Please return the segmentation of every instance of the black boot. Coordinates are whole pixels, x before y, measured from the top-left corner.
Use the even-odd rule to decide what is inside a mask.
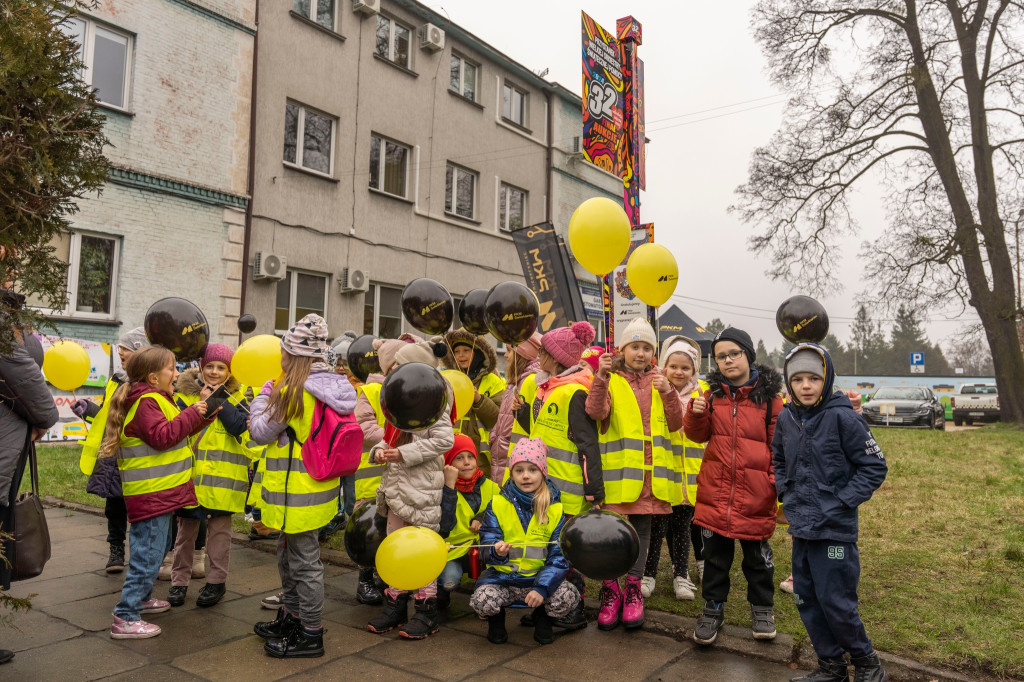
[[[280,639],[288,637],[292,631],[300,628],[300,623],[299,619],[285,612],[283,608],[279,608],[277,612],[277,617],[273,621],[257,623],[254,627],[254,633],[265,639]]]
[[[405,624],[408,616],[407,609],[409,598],[409,593],[402,593],[394,598],[385,593],[386,606],[382,613],[367,623],[368,631],[379,634],[385,633],[396,627]]]
[[[855,658],[851,657],[851,662],[854,666],[854,682],[884,682],[888,680],[888,676],[881,663],[876,652],[873,652],[869,655]]]
[[[543,645],[550,644],[554,642],[553,631],[553,622],[551,618],[547,613],[543,605],[535,608],[532,615],[534,624],[534,640]]]
[[[197,598],[197,606],[203,607],[207,607],[215,605],[222,599],[225,594],[226,590],[224,583],[215,584],[211,583],[206,583],[200,592]]]
[[[439,610],[446,610],[449,608],[451,600],[451,592],[443,589],[439,587],[437,593],[437,605]]]
[[[553,621],[554,626],[567,630],[572,631],[583,629],[587,627],[587,622],[584,603],[582,597],[570,613]]]
[[[168,593],[167,601],[173,608],[184,604],[188,586],[172,586]]]
[[[322,629],[315,634],[306,633],[300,625],[294,629],[286,638],[267,641],[264,646],[265,652],[272,657],[279,658],[307,658],[322,657],[324,653]]]
[[[361,568],[359,571],[356,598],[360,603],[374,605],[382,603],[383,599],[383,594],[374,581],[373,568]]]
[[[114,574],[123,572],[125,560],[125,549],[123,544],[112,544],[110,546],[109,557],[105,569],[106,573]]]
[[[818,658],[818,669],[808,675],[796,678],[792,678],[790,682],[848,682],[849,678],[847,663],[842,659],[826,659]]]
[[[488,618],[488,629],[487,640],[494,644],[502,644],[508,641],[508,635],[505,624],[506,618],[506,612],[505,608],[501,608],[499,613]]]
[[[402,637],[415,640],[422,639],[439,631],[439,622],[436,597],[415,600],[415,613],[406,624],[400,627],[399,633]]]

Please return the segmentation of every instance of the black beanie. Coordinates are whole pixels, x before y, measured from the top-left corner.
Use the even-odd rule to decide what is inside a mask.
[[[745,353],[750,364],[754,363],[756,357],[756,353],[750,335],[744,331],[736,328],[729,327],[719,332],[715,337],[711,346],[711,355],[715,356],[715,345],[720,341],[731,341],[738,345]]]

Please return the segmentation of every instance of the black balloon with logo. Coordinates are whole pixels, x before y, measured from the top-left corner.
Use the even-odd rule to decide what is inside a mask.
[[[360,566],[369,568],[375,566],[375,554],[384,537],[375,524],[376,508],[375,500],[367,499],[356,504],[348,519],[344,532],[344,543],[346,551],[351,559]]]
[[[402,292],[401,305],[405,319],[416,329],[427,334],[440,335],[449,330],[454,319],[454,305],[450,294],[440,283],[428,278],[418,278],[409,283]]]
[[[460,303],[459,310],[459,318],[465,330],[475,335],[484,335],[489,333],[485,318],[485,307],[489,291],[485,289],[473,289],[467,293]]]
[[[346,363],[350,371],[361,381],[365,383],[369,374],[381,373],[381,369],[376,351],[373,347],[374,335],[365,334],[355,339],[349,347],[346,357]]]
[[[589,578],[601,580],[613,580],[625,575],[637,560],[640,550],[639,538],[637,532],[625,517],[610,511],[593,509],[568,520],[562,530],[559,543],[564,555],[571,565]]]
[[[392,370],[384,381],[381,393],[381,409],[386,421],[402,431],[420,431],[432,425],[442,416],[447,403],[447,382],[435,368],[423,363],[412,362],[403,364]]]
[[[255,330],[257,323],[256,318],[251,314],[244,314],[238,318],[237,325],[240,332],[245,333],[250,333]]]
[[[504,282],[493,286],[488,293],[485,305],[485,321],[489,331],[496,338],[506,344],[515,346],[529,339],[536,330],[539,322],[539,305],[536,295],[525,285],[515,282]]]
[[[151,305],[145,316],[144,329],[150,344],[163,346],[172,351],[179,362],[186,362],[199,359],[209,339],[209,326],[206,318],[200,309],[190,301],[177,297],[168,297],[159,300]]]
[[[824,308],[817,300],[805,295],[795,295],[785,300],[778,309],[776,315],[776,323],[781,334],[788,340],[794,343],[808,342],[819,343],[825,339],[829,331],[829,320],[828,315]]]

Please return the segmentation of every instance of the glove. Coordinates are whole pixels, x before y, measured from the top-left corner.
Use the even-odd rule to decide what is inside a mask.
[[[70,408],[73,413],[80,418],[84,418],[86,414],[89,402],[85,399],[78,399],[71,404]]]

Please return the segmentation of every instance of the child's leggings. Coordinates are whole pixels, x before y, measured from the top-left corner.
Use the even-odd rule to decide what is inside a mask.
[[[517,601],[524,599],[533,588],[495,584],[478,585],[471,597],[470,605],[478,615],[485,617],[497,615],[501,609],[508,606]],[[561,618],[569,614],[575,607],[580,599],[579,593],[573,585],[567,581],[563,581],[551,596],[544,600],[544,608],[549,616],[555,619]]]
[[[282,533],[278,546],[278,569],[282,584],[282,604],[286,612],[296,616],[300,619],[302,626],[310,630],[318,630],[322,625],[322,615],[324,604],[324,571],[320,556],[320,548],[317,529],[300,533]]]
[[[231,515],[212,515],[206,520],[207,532],[206,545],[211,568],[206,577],[206,582],[216,584],[225,583],[228,574],[231,540]],[[172,570],[172,586],[188,586],[191,579],[196,540],[202,525],[202,520],[185,517],[177,517],[178,530],[174,552],[174,560]]]
[[[388,508],[387,527],[387,534],[389,535],[400,528],[407,526],[412,525],[400,517],[393,511]],[[415,592],[415,599],[428,599],[437,596],[437,580],[434,581]],[[389,597],[395,598],[407,592],[406,590],[399,590],[389,586],[386,591]]]
[[[671,515],[655,515],[652,520],[651,538],[644,576],[656,577],[659,564],[663,537],[667,542],[669,554],[674,570],[674,577],[688,577],[688,568],[691,534],[691,524],[694,512],[694,507],[686,505],[673,506]]]
[[[164,556],[172,514],[167,514],[131,523],[129,530],[130,549],[128,570],[123,584],[121,598],[114,610],[114,615],[130,622],[139,621],[142,602],[149,600]]]

